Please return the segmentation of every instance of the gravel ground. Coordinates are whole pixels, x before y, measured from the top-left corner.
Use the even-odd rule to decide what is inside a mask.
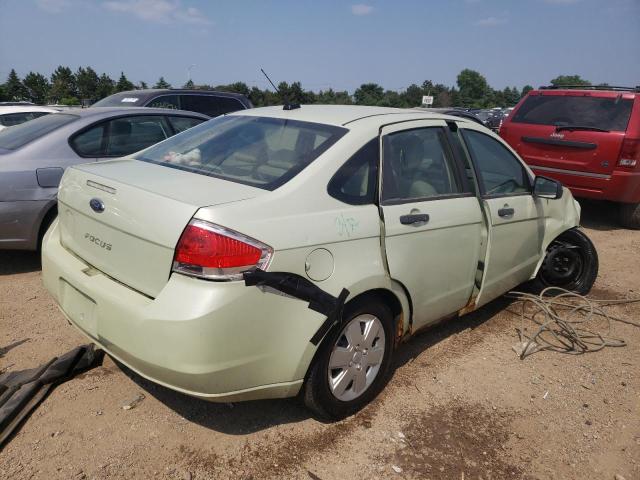
[[[314,420],[296,399],[229,404],[209,404],[152,384],[107,358],[100,366],[56,388],[26,422],[0,454],[0,478],[80,479],[85,478],[249,479],[280,478],[322,480],[338,478],[497,479],[613,479],[616,474],[627,480],[640,479],[640,328],[614,323],[611,335],[625,339],[629,346],[576,356],[543,352],[519,361],[510,347],[516,343],[517,307],[500,298],[475,313],[442,324],[417,335],[399,350],[392,379],[383,393],[361,413],[332,425]],[[68,325],[41,284],[40,266],[36,254],[0,251],[0,371],[33,367],[86,341]],[[613,212],[607,205],[585,204],[582,224],[598,249],[601,267],[593,298],[627,298],[640,296],[640,231],[620,230],[613,221]],[[640,304],[611,307],[610,313],[639,321]],[[134,408],[126,411],[121,406],[142,394],[145,398]]]

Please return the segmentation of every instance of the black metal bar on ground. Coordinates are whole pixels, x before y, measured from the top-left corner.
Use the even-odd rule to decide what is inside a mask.
[[[44,398],[53,387],[70,379],[80,373],[100,364],[103,357],[103,350],[95,350],[94,345],[90,344],[77,347],[63,355],[55,358],[37,368],[5,373],[0,376],[0,449],[21,424]]]

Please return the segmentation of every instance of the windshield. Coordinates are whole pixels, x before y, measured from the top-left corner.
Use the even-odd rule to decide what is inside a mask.
[[[285,183],[301,171],[343,136],[348,129],[329,125],[275,118],[233,115],[216,118],[186,131],[140,153],[137,159],[262,188],[272,190]]]
[[[625,131],[629,120],[634,100],[627,99],[580,96],[538,95],[530,95],[517,111],[512,120],[513,123],[521,123],[557,126],[572,126],[593,127],[599,129],[611,131]]]
[[[131,107],[140,106],[143,102],[143,95],[136,95],[135,93],[127,92],[125,93],[120,93],[111,95],[91,105],[93,107],[112,107],[116,106],[121,107]]]
[[[80,118],[76,115],[57,113],[46,115],[12,127],[0,131],[0,148],[11,150],[15,150],[22,147],[28,143],[49,133],[56,129],[74,121]]]

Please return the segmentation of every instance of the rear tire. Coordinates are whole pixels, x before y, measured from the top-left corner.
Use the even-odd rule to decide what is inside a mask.
[[[387,383],[394,345],[394,336],[393,317],[390,309],[384,304],[374,297],[364,296],[347,305],[344,315],[344,322],[330,332],[320,347],[305,383],[303,397],[305,405],[320,418],[331,420],[341,419],[355,413],[375,398]]]
[[[622,225],[627,228],[634,229],[640,229],[640,203],[634,203],[630,204],[624,203],[620,205],[620,220]]]
[[[547,249],[546,255],[535,279],[530,283],[530,287],[534,292],[539,293],[547,287],[559,287],[583,295],[588,294],[592,287],[597,277],[599,265],[598,256],[595,247],[588,237],[581,230],[574,228],[563,233],[552,242]]]

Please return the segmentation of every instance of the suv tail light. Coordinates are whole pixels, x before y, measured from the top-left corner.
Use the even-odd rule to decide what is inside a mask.
[[[227,281],[241,279],[243,272],[259,268],[263,269],[267,267],[273,253],[272,248],[254,239],[237,232],[212,223],[200,220],[192,220],[187,226],[181,236],[176,247],[173,264],[172,271],[205,279]]]
[[[619,159],[618,166],[622,167],[633,168],[637,166],[640,162],[640,139],[625,139],[623,142]]]

